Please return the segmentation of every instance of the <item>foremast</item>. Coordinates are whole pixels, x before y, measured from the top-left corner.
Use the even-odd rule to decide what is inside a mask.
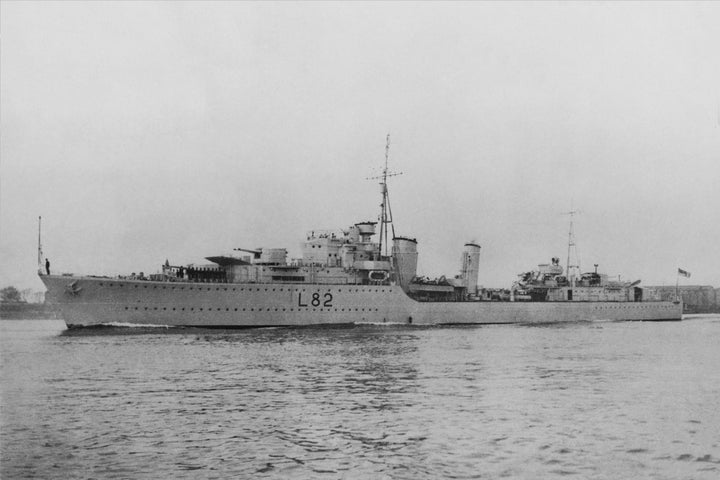
[[[381,203],[380,222],[380,228],[378,248],[378,253],[379,257],[389,257],[388,250],[389,243],[388,238],[389,230],[392,230],[392,238],[395,238],[395,233],[391,209],[387,184],[388,177],[402,175],[402,172],[392,172],[388,170],[388,166],[390,142],[390,134],[388,133],[386,138],[385,157],[385,163],[382,172],[379,176],[371,177],[367,179],[379,179],[380,183],[382,199]],[[385,249],[383,254],[383,246]]]

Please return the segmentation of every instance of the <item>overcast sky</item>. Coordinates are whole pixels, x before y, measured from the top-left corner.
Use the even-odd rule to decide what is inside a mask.
[[[480,284],[507,288],[519,273],[567,253],[568,209],[581,210],[574,223],[581,266],[647,284],[674,284],[678,266],[693,273],[683,284],[720,284],[720,3],[319,3],[39,3],[3,1],[0,8],[0,128],[0,287],[43,288],[36,276],[37,217],[43,215],[43,248],[55,271],[105,275],[156,271],[166,258],[178,265],[241,247],[287,247],[294,257],[307,230],[338,228],[378,217],[380,198],[378,183],[368,180],[383,164],[386,134],[391,134],[390,166],[404,175],[391,178],[390,193],[397,234],[419,239],[419,272],[428,276],[457,274],[464,242],[482,244]]]

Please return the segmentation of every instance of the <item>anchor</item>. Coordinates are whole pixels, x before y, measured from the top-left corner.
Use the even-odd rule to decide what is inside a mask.
[[[78,295],[82,288],[77,286],[78,281],[77,280],[65,286],[65,293],[72,295]]]

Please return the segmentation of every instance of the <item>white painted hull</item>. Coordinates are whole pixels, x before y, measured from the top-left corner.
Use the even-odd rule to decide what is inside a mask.
[[[302,284],[248,284],[161,282],[111,279],[107,278],[43,275],[41,279],[47,287],[46,302],[52,306],[69,327],[119,323],[217,328],[229,328],[376,323],[394,323],[420,325],[463,324],[539,323],[611,320],[681,320],[683,306],[679,303],[653,301],[649,302],[419,302],[410,298],[397,286],[328,285]]]

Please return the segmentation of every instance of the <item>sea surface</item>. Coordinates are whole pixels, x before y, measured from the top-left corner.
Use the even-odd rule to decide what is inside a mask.
[[[273,329],[219,331],[111,327],[68,332],[60,321],[0,321],[1,374],[0,421],[0,476],[4,478],[301,478],[435,479],[440,478],[720,479],[720,315],[700,315],[665,323],[619,322],[529,326],[502,325],[454,328],[384,327]]]

